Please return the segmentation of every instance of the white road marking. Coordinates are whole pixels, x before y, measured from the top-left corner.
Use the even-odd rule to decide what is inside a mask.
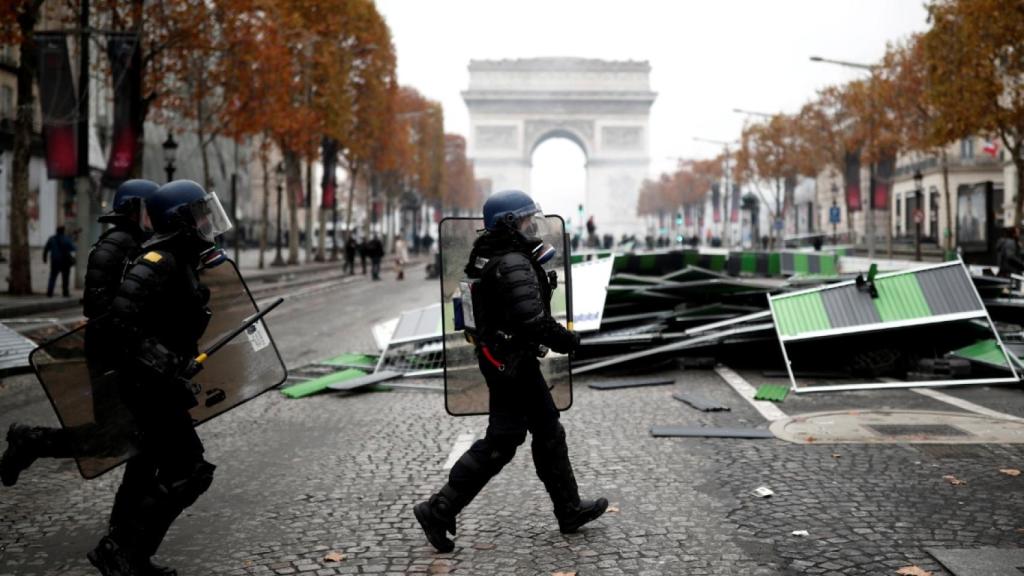
[[[770,422],[787,418],[787,416],[778,406],[771,402],[753,400],[756,393],[756,389],[736,372],[725,366],[719,366],[715,368],[715,372],[743,398],[749,402],[764,418]]]
[[[455,442],[443,467],[444,470],[450,470],[458,460],[472,445],[476,439],[476,435],[472,433],[465,433],[459,435]]]
[[[965,410],[979,414],[996,418],[1007,419],[1018,421],[1024,421],[1024,419],[990,409],[960,398],[952,396],[934,389],[926,388],[913,388],[912,390],[917,393],[951,405],[956,406]]]

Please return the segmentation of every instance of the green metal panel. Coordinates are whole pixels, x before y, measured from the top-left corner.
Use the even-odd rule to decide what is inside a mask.
[[[641,271],[651,271],[655,269],[657,264],[657,254],[645,254],[640,256],[639,255],[639,260],[638,269]]]
[[[626,270],[628,268],[628,264],[629,256],[623,254],[615,257],[613,263],[613,272],[618,272]]]
[[[986,339],[955,351],[953,354],[960,357],[979,362],[1005,367],[1007,366],[1005,357],[1003,351],[994,339]]]
[[[779,331],[783,336],[795,336],[804,333],[831,329],[831,325],[819,292],[808,293],[776,299],[772,301],[776,323]]]
[[[755,253],[747,252],[740,253],[741,262],[740,267],[741,272],[749,274],[755,274],[757,271],[756,266],[757,262]]]
[[[768,276],[777,276],[781,274],[781,254],[777,252],[769,253],[769,257]]]
[[[684,261],[686,265],[696,265],[699,260],[699,253],[694,250],[688,250],[684,252]]]
[[[712,255],[710,259],[710,269],[714,271],[721,271],[725,269],[727,257],[723,255]]]
[[[933,315],[932,314],[917,279],[915,275],[910,273],[876,279],[876,285],[879,297],[873,301],[883,322],[889,322],[914,319]]]
[[[799,273],[806,274],[810,272],[809,262],[808,255],[803,253],[794,254],[794,272]]]
[[[836,256],[825,255],[821,257],[820,275],[825,276],[837,276]]]

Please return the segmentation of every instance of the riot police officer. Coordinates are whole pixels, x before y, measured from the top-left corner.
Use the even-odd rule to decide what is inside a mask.
[[[115,192],[112,210],[97,220],[102,223],[111,225],[93,246],[88,259],[83,299],[84,315],[91,321],[86,330],[86,351],[91,376],[102,372],[107,366],[104,350],[110,350],[110,342],[107,337],[105,317],[122,278],[126,264],[138,256],[143,242],[149,237],[150,229],[145,204],[159,186],[153,182],[137,179],[124,182]],[[72,442],[68,431],[58,428],[24,426],[15,423],[11,425],[7,435],[8,446],[0,462],[0,481],[7,487],[16,483],[20,473],[26,469],[39,457],[64,458],[73,456]],[[98,423],[105,417],[104,410],[112,404],[102,400],[106,390],[94,390],[94,417]]]
[[[547,224],[535,202],[524,192],[513,190],[493,194],[484,205],[485,232],[476,239],[465,272],[481,281],[481,296],[474,296],[478,337],[475,344],[479,366],[489,391],[489,421],[485,437],[477,442],[453,465],[447,484],[428,500],[415,505],[414,512],[430,543],[441,552],[450,552],[455,546],[445,532],[456,533],[455,517],[480,491],[488,481],[508,463],[530,431],[535,471],[549,493],[561,533],[570,533],[603,514],[608,504],[607,499],[581,500],[569,457],[564,429],[547,384],[541,372],[538,356],[543,346],[560,353],[569,353],[580,343],[577,335],[562,326],[551,317],[550,303],[553,287],[541,265],[554,255],[554,248],[540,241],[540,228]]]
[[[151,561],[173,520],[211,486],[215,466],[203,459],[204,447],[195,430],[189,411],[196,403],[190,380],[198,371],[197,344],[209,321],[209,290],[199,283],[198,274],[206,255],[217,253],[214,238],[232,227],[215,194],[208,194],[198,183],[182,179],[161,186],[146,203],[155,234],[145,245],[143,254],[129,267],[110,308],[117,343],[124,351],[119,368],[121,394],[140,430],[140,453],[129,461],[111,513],[109,532],[87,556],[104,576],[169,575],[177,572],[154,565]]]

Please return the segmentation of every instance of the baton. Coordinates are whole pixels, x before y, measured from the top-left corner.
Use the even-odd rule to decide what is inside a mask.
[[[262,310],[246,318],[240,326],[220,338],[203,352],[194,358],[194,363],[201,367],[206,360],[237,336],[262,319],[265,315],[284,302],[284,298],[279,298]]]
[[[565,260],[567,264],[566,269],[567,269],[565,282],[567,323],[568,330],[573,331],[574,325],[574,318],[572,304],[572,287],[571,264],[571,258],[570,249],[571,243],[569,237],[569,232],[563,233],[563,245],[565,256]]]

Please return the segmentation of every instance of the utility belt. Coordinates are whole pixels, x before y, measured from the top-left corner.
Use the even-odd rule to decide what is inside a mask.
[[[519,364],[528,359],[541,358],[547,355],[549,349],[544,346],[523,340],[502,331],[495,331],[487,337],[473,340],[479,357],[492,366],[499,372],[511,376],[518,372]]]

